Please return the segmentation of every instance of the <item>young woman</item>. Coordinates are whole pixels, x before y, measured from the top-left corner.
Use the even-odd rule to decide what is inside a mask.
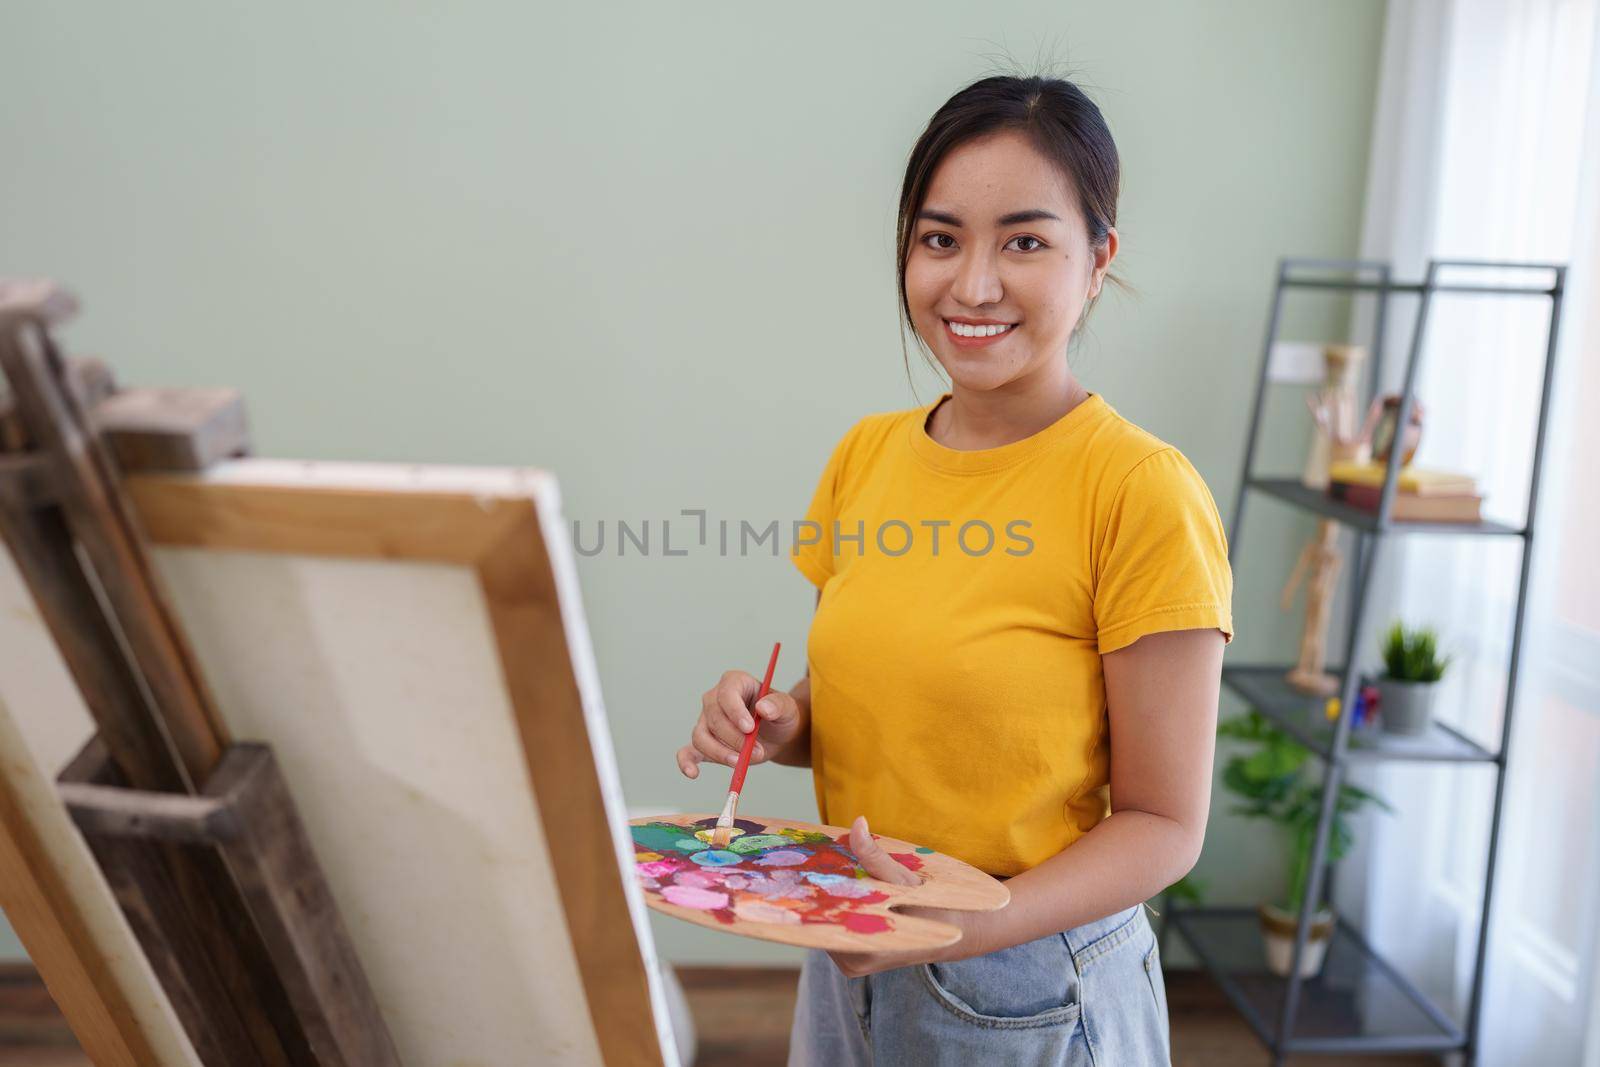
[[[873,842],[868,829],[931,847],[1007,880],[1011,904],[984,915],[919,909],[962,928],[956,945],[923,953],[810,954],[803,967],[790,1062],[809,1065],[1060,1064],[1136,1067],[1169,1062],[1166,1005],[1154,934],[1140,904],[1189,871],[1200,851],[1207,816],[1222,649],[1231,636],[1231,581],[1223,530],[1207,486],[1179,451],[1133,425],[1078,382],[1066,359],[1070,342],[1100,292],[1117,251],[1118,153],[1098,108],[1073,84],[1059,79],[991,77],[958,92],[933,117],[909,157],[898,213],[901,312],[950,379],[950,391],[929,406],[864,417],[840,441],[824,469],[807,516],[823,534],[795,550],[795,565],[819,590],[804,679],[752,706],[759,682],[745,671],[728,671],[706,695],[679,768],[693,779],[702,760],[733,764],[744,733],[760,725],[753,760],[812,767],[822,822],[852,822],[852,850],[875,878],[917,881]]]

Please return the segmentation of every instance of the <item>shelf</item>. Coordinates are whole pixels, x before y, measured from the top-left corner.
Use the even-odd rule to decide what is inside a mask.
[[[1222,682],[1257,711],[1326,761],[1332,755],[1333,725],[1324,718],[1327,697],[1306,695],[1290,686],[1285,678],[1288,665],[1264,666],[1223,666]],[[1372,728],[1352,729],[1345,755],[1347,760],[1485,763],[1496,763],[1496,755],[1452,728],[1435,722],[1427,733],[1414,737],[1389,735]],[[1337,676],[1343,669],[1329,668]]]
[[[1227,532],[1230,545],[1238,545],[1252,491],[1358,531],[1358,547],[1346,612],[1354,639],[1364,644],[1378,536],[1414,533],[1463,537],[1492,536],[1520,539],[1522,558],[1507,676],[1515,681],[1528,593],[1531,517],[1512,525],[1491,520],[1466,523],[1385,520],[1287,477],[1257,477],[1256,460],[1285,297],[1293,289],[1375,293],[1368,381],[1402,380],[1404,395],[1411,396],[1420,371],[1430,307],[1442,295],[1536,297],[1550,300],[1528,500],[1537,499],[1566,266],[1562,264],[1430,259],[1422,281],[1398,281],[1387,261],[1284,257],[1279,261],[1246,438],[1240,491]],[[1485,957],[1480,951],[1472,969],[1473,1011],[1466,1025],[1451,1021],[1371,949],[1353,928],[1338,924],[1322,976],[1294,985],[1301,994],[1284,1020],[1288,983],[1266,971],[1262,936],[1254,910],[1174,909],[1169,917],[1279,1063],[1289,1053],[1445,1052],[1469,1049],[1477,1037]],[[1287,666],[1224,666],[1223,684],[1333,768],[1360,760],[1489,765],[1495,770],[1481,923],[1488,927],[1507,768],[1505,756],[1440,723],[1418,737],[1388,736],[1371,727],[1347,731],[1342,751],[1335,751],[1336,726],[1321,713],[1328,700],[1299,692],[1286,683]],[[1383,349],[1392,299],[1420,296],[1400,374],[1384,375]],[[1445,283],[1442,275],[1466,268],[1549,272],[1549,281],[1516,274],[1517,284]],[[1328,864],[1331,826],[1323,821],[1312,849],[1309,892],[1317,896]],[[1509,736],[1517,688],[1509,683],[1504,690],[1502,731]],[[1323,790],[1338,778],[1336,773],[1324,777]],[[1533,363],[1517,362],[1532,377]]]
[[[1329,497],[1324,491],[1308,488],[1295,479],[1268,479],[1256,478],[1248,481],[1248,487],[1296,507],[1328,517],[1350,527],[1373,533],[1416,533],[1449,534],[1461,536],[1523,536],[1524,529],[1489,520],[1473,523],[1452,523],[1405,521],[1392,521],[1386,526],[1380,526],[1377,515]]]
[[[1463,293],[1552,297],[1557,290],[1554,286],[1493,286],[1462,284],[1436,284],[1428,288],[1421,283],[1392,282],[1386,285],[1379,282],[1338,279],[1310,278],[1286,278],[1282,283],[1285,288],[1369,292],[1387,291],[1393,293],[1422,294],[1427,288],[1435,293]]]
[[[1463,1030],[1373,950],[1355,929],[1339,919],[1320,975],[1303,981],[1292,1033],[1280,1042],[1277,1034],[1287,982],[1266,970],[1263,936],[1255,910],[1244,908],[1173,908],[1169,920],[1263,1043],[1284,1053],[1448,1052],[1465,1047]]]

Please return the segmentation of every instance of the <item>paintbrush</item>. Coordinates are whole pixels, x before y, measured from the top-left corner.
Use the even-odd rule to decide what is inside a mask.
[[[775,644],[758,694],[751,707],[754,726],[745,736],[734,770],[727,799],[711,837],[711,844],[718,849],[726,848],[730,842],[738,799],[744,782],[759,730],[760,718],[754,714],[754,705],[768,694],[782,642]]]

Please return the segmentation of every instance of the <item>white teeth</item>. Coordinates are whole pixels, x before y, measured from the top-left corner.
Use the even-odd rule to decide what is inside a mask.
[[[949,326],[952,331],[959,336],[970,337],[979,337],[994,336],[1009,330],[1014,324],[973,325],[949,321]]]

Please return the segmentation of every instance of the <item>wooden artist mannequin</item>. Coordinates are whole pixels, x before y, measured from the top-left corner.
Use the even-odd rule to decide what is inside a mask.
[[[1326,637],[1337,578],[1342,565],[1342,556],[1338,547],[1338,525],[1332,520],[1319,520],[1317,534],[1304,548],[1281,594],[1280,608],[1285,611],[1289,610],[1298,586],[1304,578],[1306,589],[1306,614],[1296,666],[1286,675],[1289,683],[1300,691],[1315,695],[1330,695],[1338,691],[1339,678],[1324,670]]]

